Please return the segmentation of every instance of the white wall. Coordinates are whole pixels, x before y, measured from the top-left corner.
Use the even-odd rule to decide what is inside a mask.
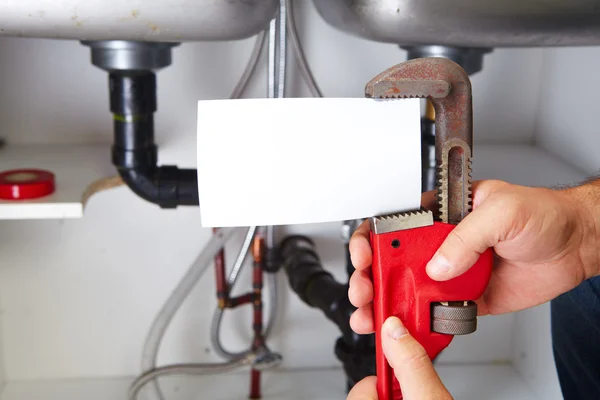
[[[138,374],[141,345],[152,318],[211,232],[198,227],[196,209],[164,211],[142,201],[123,187],[92,199],[83,220],[47,221],[0,221],[0,300],[7,378],[14,379],[60,378]],[[89,64],[89,50],[78,43],[14,38],[0,40],[0,135],[15,143],[106,143],[108,161],[111,130],[105,73]],[[227,97],[243,68],[254,39],[231,43],[187,43],[174,50],[174,64],[158,74],[159,104],[156,120],[161,163],[173,162],[184,167],[195,166],[196,100]],[[538,50],[498,50],[486,57],[484,71],[474,77],[476,141],[528,142],[532,140],[541,78],[542,52]],[[309,1],[297,12],[308,58],[325,96],[361,96],[365,82],[384,69],[405,59],[405,53],[394,46],[364,41],[331,29],[318,16]],[[286,365],[295,367],[339,365],[333,354],[333,344],[339,332],[315,310],[309,309],[287,291],[282,297],[282,317],[271,341],[273,349],[283,352]],[[209,272],[174,321],[161,353],[161,362],[216,360],[209,350],[208,329],[215,303],[212,271]],[[512,317],[504,321],[484,319],[478,332],[468,340],[459,340],[442,356],[444,362],[506,360],[511,354]],[[342,245],[339,239],[339,223],[299,226],[293,230],[314,234],[326,265],[339,277],[344,278]],[[224,338],[236,350],[249,341],[250,314],[243,309],[230,313],[225,322],[230,331]],[[295,74],[295,66],[291,57],[288,96],[309,95]],[[266,83],[264,65],[248,94],[254,97],[264,96]],[[229,261],[236,248],[231,245]]]
[[[600,159],[596,150],[600,144],[600,137],[597,123],[598,105],[596,94],[600,89],[600,81],[597,77],[597,73],[600,68],[600,47],[574,48],[543,49],[541,74],[541,87],[534,138],[536,144],[555,156],[568,162],[582,170],[587,175],[595,175],[600,167]],[[550,308],[545,305],[518,313],[515,322],[515,340],[513,358],[517,369],[527,380],[540,398],[549,399],[561,399],[551,347],[550,324]]]
[[[516,369],[527,382],[529,386],[533,389],[540,399],[551,400],[558,400],[562,398],[552,350],[552,342],[550,322],[550,307],[548,303],[537,307],[519,312],[516,316],[514,328],[513,364]]]
[[[578,166],[591,174],[596,173],[600,167],[600,161],[597,150],[600,145],[600,129],[597,122],[598,112],[598,105],[597,94],[600,90],[600,80],[597,75],[600,68],[600,47],[588,48],[546,49],[543,56],[542,90],[540,94],[540,105],[535,133],[536,142],[544,148]]]

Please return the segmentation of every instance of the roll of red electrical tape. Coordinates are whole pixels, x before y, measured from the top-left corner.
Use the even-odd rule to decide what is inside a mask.
[[[53,173],[45,170],[31,169],[20,169],[7,171],[0,173],[0,199],[9,200],[24,200],[40,198],[53,193],[55,189],[55,178]]]

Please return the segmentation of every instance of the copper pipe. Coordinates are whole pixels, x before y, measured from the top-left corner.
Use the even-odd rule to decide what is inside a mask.
[[[225,271],[225,254],[224,249],[221,249],[219,253],[216,255],[214,260],[215,264],[215,269],[216,287],[218,304],[219,308],[224,308],[227,302],[228,294],[228,290],[226,282]],[[213,234],[218,229],[213,228]]]
[[[428,98],[426,101],[426,107],[425,118],[429,120],[430,121],[435,121],[435,109],[432,103]]]

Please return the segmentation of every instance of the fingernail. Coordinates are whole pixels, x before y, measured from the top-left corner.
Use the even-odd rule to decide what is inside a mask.
[[[450,270],[451,266],[449,261],[442,255],[436,254],[430,261],[427,266],[427,271],[429,275],[439,276],[447,274]]]
[[[386,321],[384,325],[384,330],[389,337],[396,340],[408,333],[406,329],[398,317],[389,317]]]

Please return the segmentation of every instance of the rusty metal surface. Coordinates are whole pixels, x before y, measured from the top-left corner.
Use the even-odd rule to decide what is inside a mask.
[[[463,69],[453,61],[443,58],[421,58],[403,62],[386,70],[367,83],[365,90],[365,96],[375,98],[428,98],[434,107],[436,118],[435,125],[436,133],[435,144],[437,175],[436,185],[438,206],[436,212],[436,218],[443,222],[457,224],[471,211],[472,203],[471,187],[472,183],[471,172],[473,134],[472,107],[472,89],[469,77]]]

